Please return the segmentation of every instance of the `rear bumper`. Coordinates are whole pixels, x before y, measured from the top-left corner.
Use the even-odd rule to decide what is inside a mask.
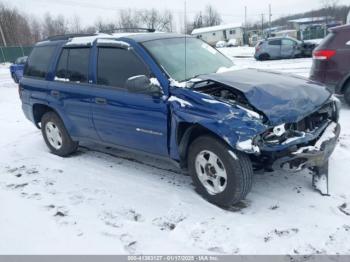
[[[334,150],[340,133],[340,124],[333,122],[331,122],[318,139],[314,143],[297,149],[291,152],[287,155],[274,161],[272,168],[276,170],[282,169],[288,171],[299,171],[306,168],[317,167],[323,166],[328,160],[330,156]]]
[[[22,102],[22,110],[26,118],[32,122],[35,123],[33,113],[32,106],[28,104],[26,104]]]

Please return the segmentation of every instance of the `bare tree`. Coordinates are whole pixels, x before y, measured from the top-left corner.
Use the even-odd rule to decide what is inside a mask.
[[[195,15],[193,22],[189,25],[187,27],[188,29],[186,33],[191,33],[192,29],[198,28],[205,27],[213,26],[221,24],[222,20],[222,19],[219,13],[213,6],[209,5],[205,8],[204,12],[201,11]]]
[[[138,12],[141,19],[142,23],[141,21],[142,26],[160,31],[163,31],[172,32],[173,28],[173,16],[171,12],[167,10],[161,12],[155,9],[145,9]]]
[[[25,45],[31,43],[31,38],[27,36],[30,35],[30,29],[28,19],[23,15],[15,8],[11,8],[7,7],[0,3],[0,18],[1,32],[0,43],[3,45],[7,44],[8,45]]]
[[[140,27],[139,17],[138,14],[130,9],[123,9],[119,11],[119,15],[118,24],[120,28],[135,28]]]
[[[74,33],[83,33],[84,30],[83,29],[81,25],[80,18],[79,16],[75,15],[74,15],[71,20],[69,24],[69,32]]]
[[[222,20],[221,16],[220,15],[216,9],[213,6],[209,5],[207,7],[206,5],[205,11],[203,17],[203,21],[205,26],[213,26],[221,24]]]
[[[31,42],[33,43],[38,42],[41,38],[42,37],[41,34],[42,31],[40,22],[35,18],[31,18],[29,23],[30,23],[31,38]]]
[[[42,34],[43,38],[45,38],[56,35],[60,35],[64,34],[68,32],[68,24],[65,18],[61,15],[59,15],[56,17],[51,16],[49,13],[46,13],[44,19],[42,27]]]

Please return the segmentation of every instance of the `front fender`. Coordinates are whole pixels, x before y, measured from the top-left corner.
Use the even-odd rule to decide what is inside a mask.
[[[189,90],[180,90],[183,92],[175,94],[173,91],[172,97],[168,99],[171,116],[170,156],[175,159],[179,159],[179,149],[176,136],[179,125],[185,123],[188,125],[198,125],[206,129],[224,141],[234,149],[250,153],[256,153],[253,147],[249,148],[249,145],[257,135],[265,131],[268,127],[261,122],[263,121],[242,108],[227,104],[214,99],[210,96]],[[189,91],[193,94],[188,95]]]

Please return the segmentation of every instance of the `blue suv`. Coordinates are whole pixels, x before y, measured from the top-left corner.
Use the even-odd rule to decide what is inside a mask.
[[[334,149],[340,130],[338,122],[339,102],[326,88],[307,79],[254,69],[233,70],[233,62],[218,51],[199,39],[183,35],[162,33],[125,33],[121,34],[101,34],[86,36],[57,36],[36,44],[29,57],[19,89],[23,110],[26,117],[41,129],[44,140],[52,153],[64,157],[72,154],[77,150],[79,142],[90,141],[122,148],[141,151],[171,160],[190,173],[197,191],[209,201],[220,206],[229,206],[243,199],[251,189],[254,170],[283,170],[296,171],[307,168],[313,171],[314,185],[320,190],[319,184],[328,178],[328,159]]]
[[[28,57],[27,56],[23,56],[16,59],[14,63],[10,66],[10,72],[11,76],[15,83],[19,83],[19,82],[23,76],[24,64],[25,66]]]

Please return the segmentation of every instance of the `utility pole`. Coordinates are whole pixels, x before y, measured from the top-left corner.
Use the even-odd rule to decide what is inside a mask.
[[[262,12],[261,17],[261,25],[262,35],[264,35],[264,15]]]
[[[7,45],[4,34],[1,24],[0,22],[0,32],[2,39],[2,41],[4,45],[5,48]]]
[[[271,28],[272,12],[271,14],[271,4],[269,4],[269,27]]]
[[[247,6],[245,6],[245,12],[244,27],[244,31],[243,44],[247,44],[248,40],[247,42],[248,37],[247,32]]]
[[[271,21],[272,17],[271,8],[271,4],[269,4],[269,29],[268,34],[269,38],[271,35]]]

